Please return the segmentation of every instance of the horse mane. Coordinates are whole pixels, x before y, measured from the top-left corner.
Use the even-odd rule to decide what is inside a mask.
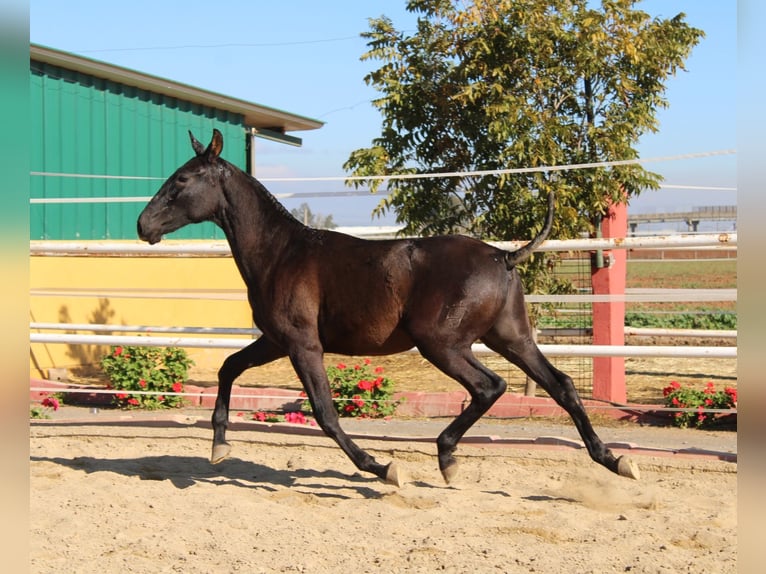
[[[227,161],[226,165],[231,172],[242,177],[245,183],[261,198],[267,201],[268,205],[270,205],[278,216],[283,218],[287,221],[303,228],[310,229],[285,208],[283,204],[255,177]]]

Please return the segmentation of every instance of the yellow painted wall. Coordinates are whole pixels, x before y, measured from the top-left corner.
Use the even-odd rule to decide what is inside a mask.
[[[96,324],[251,328],[253,324],[245,293],[245,286],[231,257],[202,258],[194,257],[114,257],[31,256],[30,261],[30,322],[84,323]],[[46,377],[50,368],[64,368],[75,374],[88,371],[80,367],[97,366],[102,355],[108,350],[107,346],[34,343],[30,345],[30,367],[32,376]],[[188,353],[199,367],[217,368],[232,349],[206,349],[188,348]]]

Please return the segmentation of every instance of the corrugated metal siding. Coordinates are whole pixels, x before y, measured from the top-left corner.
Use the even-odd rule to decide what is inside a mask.
[[[159,178],[145,180],[90,178],[54,176],[32,176],[30,185],[32,198],[126,197],[148,197],[154,194],[163,180],[193,155],[187,133],[190,128],[201,141],[207,142],[215,126],[222,132],[226,143],[224,157],[242,169],[246,167],[246,135],[242,116],[180,100],[42,63],[32,61],[30,95],[32,128],[31,171],[38,172]],[[30,209],[30,239],[136,239],[136,219],[144,203],[87,203],[83,204],[31,204]],[[222,233],[212,222],[188,226],[170,235],[171,238],[203,239],[224,238]]]

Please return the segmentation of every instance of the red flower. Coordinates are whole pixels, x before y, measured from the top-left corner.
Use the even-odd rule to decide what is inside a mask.
[[[41,401],[43,406],[52,408],[54,411],[58,410],[59,406],[59,401],[55,398],[47,397]]]
[[[147,384],[147,383],[144,379],[140,379],[142,380],[139,380],[139,386],[142,388],[146,388]]]
[[[139,401],[135,398],[131,398],[126,402],[130,405],[134,406],[138,406],[139,405]]]
[[[672,381],[669,386],[663,389],[663,396],[667,396],[673,392],[681,388],[681,386],[678,382],[674,381]]]
[[[364,399],[363,401],[360,395],[353,395],[352,397],[352,401],[358,408],[362,408],[364,405]]]
[[[346,369],[346,365],[343,363],[338,363],[337,366],[338,369],[344,370]]]
[[[119,356],[122,354],[123,350],[124,349],[120,346],[118,346],[114,349],[113,353],[113,356]]]
[[[373,382],[365,380],[361,380],[358,384],[357,386],[360,390],[367,391],[371,391],[373,388]]]
[[[375,374],[382,374],[384,371],[383,367],[379,366],[375,368],[374,371]]]
[[[123,393],[117,393],[116,395],[117,399],[121,400],[125,400],[126,399],[128,395]]]
[[[164,395],[160,395],[157,397],[159,402],[164,402],[165,400],[165,399]]]
[[[347,404],[346,406],[345,404],[344,410],[349,413],[354,411],[356,407],[352,404]]]
[[[365,358],[364,360],[364,364],[366,365],[370,365],[371,364],[371,360],[369,358]]]
[[[181,382],[177,380],[172,386],[173,393],[174,392],[179,393],[183,391],[183,386]]]
[[[373,382],[373,388],[379,388],[381,387],[383,382],[383,378],[381,377],[377,377]]]
[[[706,394],[714,394],[715,392],[714,385],[712,382],[708,382],[704,390],[702,391]]]

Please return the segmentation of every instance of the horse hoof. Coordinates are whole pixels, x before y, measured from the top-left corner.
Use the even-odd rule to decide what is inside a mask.
[[[637,480],[640,478],[640,474],[638,466],[629,458],[626,456],[621,456],[618,460],[618,465],[617,470],[619,475],[625,477],[631,478]]]
[[[213,445],[212,453],[210,461],[213,464],[217,464],[221,462],[228,457],[231,451],[231,446],[227,443],[220,444]]]
[[[392,461],[387,467],[385,478],[385,482],[400,488],[403,484],[403,480],[399,473],[398,466]]]
[[[454,461],[446,467],[442,469],[441,468],[441,472],[446,484],[449,485],[457,474],[458,469],[458,465],[457,461]]]

